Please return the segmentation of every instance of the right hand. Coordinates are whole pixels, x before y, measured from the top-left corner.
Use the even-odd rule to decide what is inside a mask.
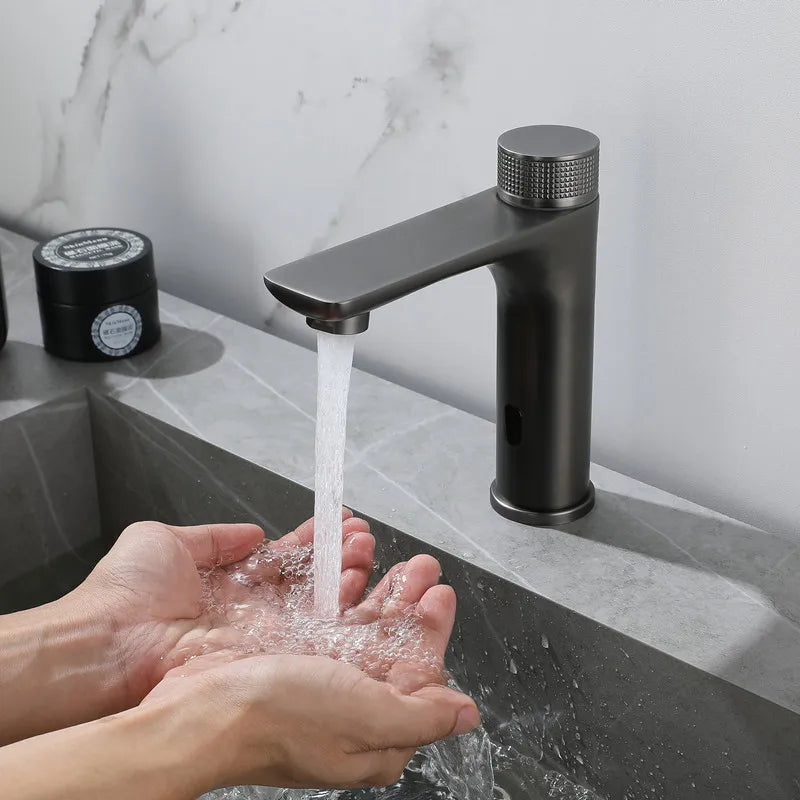
[[[323,656],[273,655],[246,656],[222,652],[198,657],[171,671],[141,705],[193,710],[204,725],[217,725],[223,746],[216,747],[207,761],[206,788],[251,784],[303,788],[351,788],[392,784],[397,780],[418,747],[448,736],[465,733],[480,723],[477,707],[469,697],[442,685],[441,669],[432,668],[431,652],[441,664],[455,616],[455,594],[449,586],[438,586],[439,564],[430,556],[418,556],[394,568],[351,615],[366,625],[378,620],[389,622],[400,614],[416,613],[423,631],[425,648],[395,653],[395,663],[382,666],[385,681],[377,681],[358,668]]]

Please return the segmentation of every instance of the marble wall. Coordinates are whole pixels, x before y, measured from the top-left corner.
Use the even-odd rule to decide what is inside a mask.
[[[327,0],[170,0],[30,0],[3,4],[0,37],[0,223],[38,235],[79,225],[120,224],[138,228],[154,237],[163,288],[244,321],[311,344],[302,322],[273,304],[260,284],[264,269],[484,188],[493,182],[495,137],[508,127],[535,122],[575,124],[592,129],[602,137],[601,216],[596,359],[594,460],[761,526],[794,532],[799,517],[800,419],[794,410],[800,390],[800,292],[799,161],[792,156],[800,102],[800,13],[793,3],[614,0],[501,0]],[[486,270],[452,280],[375,314],[371,329],[358,344],[361,366],[486,416],[493,414],[493,286]]]

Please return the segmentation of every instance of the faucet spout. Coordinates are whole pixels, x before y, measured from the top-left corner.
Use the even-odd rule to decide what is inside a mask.
[[[368,328],[369,322],[369,312],[336,320],[307,317],[307,324],[312,328],[316,330],[328,333],[340,335],[353,335],[364,332]]]
[[[267,272],[263,279],[270,292],[284,304],[307,317],[312,327],[323,329],[321,325],[354,318],[446,278],[498,260],[514,250],[531,227],[552,221],[552,215],[547,212],[524,211],[499,202],[495,189],[487,190],[379,231],[312,255]]]
[[[597,187],[597,138],[585,131],[557,126],[536,126],[508,132],[499,139],[498,186],[390,227],[267,272],[264,278],[267,288],[281,302],[305,316],[310,327],[342,335],[366,330],[370,311],[443,279],[482,266],[490,267],[497,289],[497,474],[489,495],[494,508],[505,517],[530,525],[558,525],[578,518],[593,508],[594,494],[589,475],[596,240],[598,212]]]

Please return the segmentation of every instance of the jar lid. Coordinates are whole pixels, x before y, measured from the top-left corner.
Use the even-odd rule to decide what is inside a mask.
[[[134,296],[155,287],[156,283],[152,244],[146,236],[130,230],[114,228],[94,228],[66,232],[35,247],[33,255],[38,293],[42,299],[50,302],[71,305],[90,305],[111,302]]]

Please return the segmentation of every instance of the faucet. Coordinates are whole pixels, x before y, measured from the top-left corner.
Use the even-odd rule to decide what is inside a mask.
[[[490,488],[490,503],[501,516],[533,526],[555,526],[581,518],[594,506],[594,488],[589,479],[596,248],[598,213],[599,139],[583,129],[561,126],[528,126],[507,131],[498,138],[497,186],[445,206],[265,273],[266,288],[282,303],[305,316],[311,328],[335,334],[357,334],[367,329],[370,311],[441,280],[484,265],[490,269],[497,288],[496,477]],[[455,307],[441,309],[456,325],[469,323]]]

